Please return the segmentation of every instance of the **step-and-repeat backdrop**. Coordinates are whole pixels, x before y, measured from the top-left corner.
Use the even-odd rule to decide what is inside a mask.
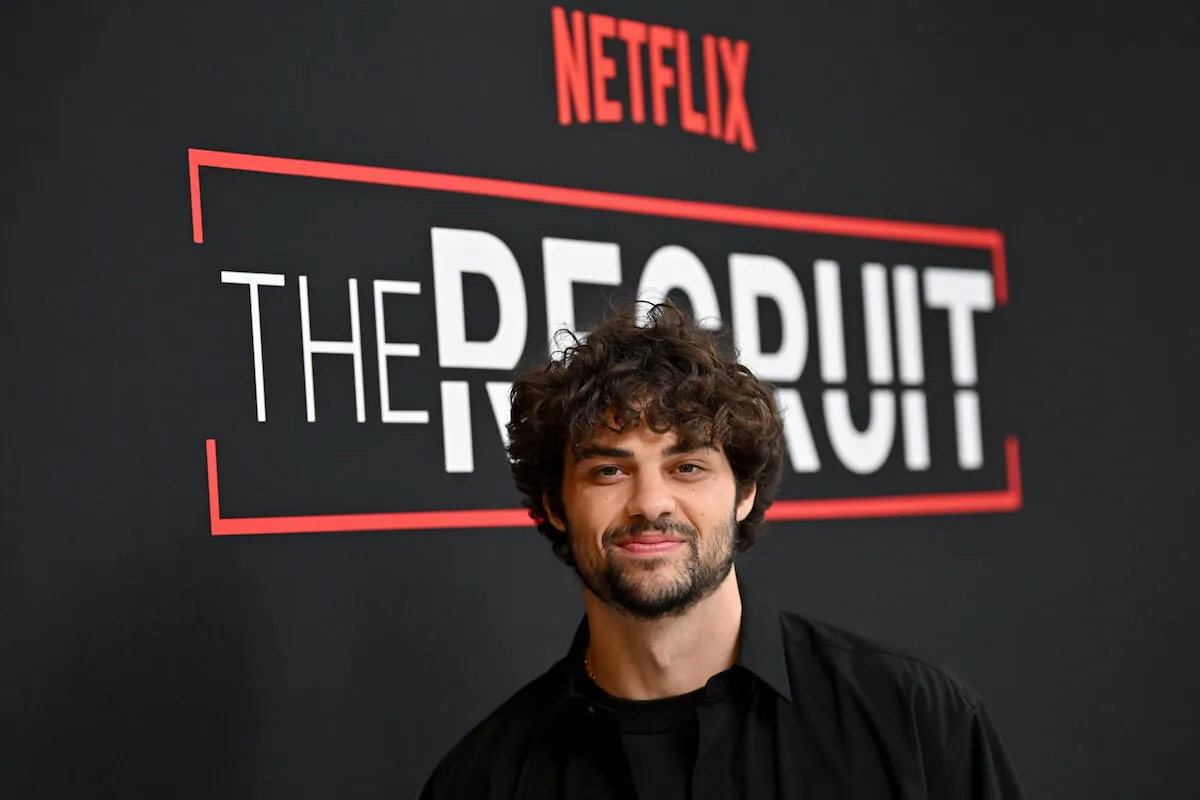
[[[476,720],[561,655],[583,610],[576,584],[520,510],[503,449],[512,376],[547,357],[561,329],[583,334],[620,301],[670,296],[734,341],[745,364],[773,383],[784,414],[787,461],[768,536],[740,562],[743,576],[779,604],[902,646],[958,673],[986,698],[1033,797],[1183,796],[1197,739],[1183,679],[1200,665],[1183,646],[1197,606],[1188,576],[1200,549],[1184,536],[1181,365],[1169,349],[1188,335],[1168,285],[1186,265],[1183,162],[1196,117],[1171,94],[1186,68],[1186,28],[1147,16],[1140,39],[1121,22],[1017,13],[675,3],[344,5],[305,3],[22,10],[7,35],[14,89],[6,127],[22,136],[5,164],[8,387],[3,533],[5,779],[15,796],[413,797],[438,759]]]

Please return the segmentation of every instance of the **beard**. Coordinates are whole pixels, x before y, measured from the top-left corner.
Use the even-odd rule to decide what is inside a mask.
[[[644,620],[654,620],[683,614],[717,589],[729,574],[734,562],[737,527],[736,513],[731,513],[727,522],[719,526],[701,541],[701,536],[694,527],[675,520],[641,521],[628,525],[609,527],[602,536],[600,548],[582,547],[567,520],[567,531],[574,556],[575,570],[586,587],[606,604],[633,617]],[[627,559],[617,550],[619,542],[650,529],[683,537],[684,556],[673,552],[658,558]]]

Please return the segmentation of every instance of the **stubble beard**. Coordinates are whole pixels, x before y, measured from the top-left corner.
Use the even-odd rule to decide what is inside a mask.
[[[591,547],[580,548],[568,522],[567,531],[575,558],[575,569],[584,585],[604,603],[630,616],[644,620],[653,620],[682,615],[716,590],[727,578],[735,560],[736,516],[732,512],[727,522],[720,526],[702,543],[698,531],[690,525],[672,520],[646,521],[610,528],[602,536],[600,552]],[[655,530],[683,537],[687,553],[682,560],[676,552],[652,559],[631,559],[618,552],[616,542],[646,530]]]

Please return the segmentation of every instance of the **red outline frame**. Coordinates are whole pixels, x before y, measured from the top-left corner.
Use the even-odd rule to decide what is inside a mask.
[[[467,194],[610,211],[821,234],[983,249],[991,252],[996,304],[1007,305],[1008,293],[1004,240],[999,230],[817,214],[605,192],[465,176],[194,149],[188,149],[194,242],[204,242],[199,170],[200,166],[299,177],[308,177]],[[211,526],[213,535],[454,528],[517,527],[531,524],[524,509],[469,510],[235,518],[221,517],[215,439],[206,440]],[[776,501],[767,513],[768,520],[801,520],[1004,512],[1018,511],[1023,503],[1018,440],[1010,435],[1005,442],[1007,485],[1003,490],[893,496]]]

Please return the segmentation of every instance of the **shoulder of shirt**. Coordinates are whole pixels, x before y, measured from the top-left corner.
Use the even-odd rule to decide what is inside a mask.
[[[566,664],[561,660],[540,676],[523,686],[465,734],[462,738],[442,759],[429,779],[423,798],[474,796],[482,790],[480,784],[502,776],[494,773],[517,768],[525,745],[530,742],[545,721],[549,712],[562,696]],[[507,780],[516,780],[513,774]]]
[[[879,741],[889,742],[895,758],[918,757],[932,797],[959,797],[973,767],[970,762],[981,755],[971,750],[974,735],[990,726],[982,700],[976,692],[952,672],[895,647],[827,623],[782,611],[780,617],[793,695],[807,711],[811,709],[815,717],[844,725],[865,725]]]
[[[868,696],[895,697],[898,692],[911,698],[913,711],[935,712],[942,716],[971,716],[978,708],[982,700],[975,691],[952,672],[895,647],[822,621],[783,611],[781,618],[793,681],[797,679],[797,669],[806,655],[816,658],[833,675]]]

